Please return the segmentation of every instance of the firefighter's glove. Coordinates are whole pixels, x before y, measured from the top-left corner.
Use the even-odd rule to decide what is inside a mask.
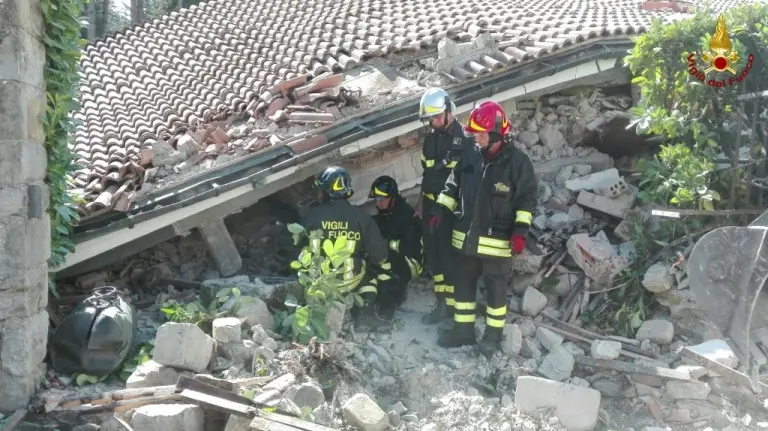
[[[512,249],[515,254],[521,254],[525,247],[525,237],[520,235],[512,235],[509,242]]]
[[[429,230],[431,234],[434,234],[437,228],[439,227],[442,222],[442,216],[440,215],[432,215],[429,220],[428,225]]]

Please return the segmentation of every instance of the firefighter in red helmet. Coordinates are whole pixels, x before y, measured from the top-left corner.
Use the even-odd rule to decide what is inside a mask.
[[[477,349],[489,358],[499,348],[507,311],[506,295],[512,272],[511,258],[524,250],[526,237],[537,202],[538,184],[530,158],[513,144],[510,134],[511,126],[502,107],[497,102],[487,101],[482,103],[471,112],[463,132],[474,137],[476,144],[473,152],[468,150],[453,169],[436,201],[440,206],[431,215],[428,227],[433,228],[441,224],[444,216],[451,212],[455,215],[452,233],[452,247],[457,253],[455,284],[455,305],[453,330],[440,338],[437,344],[447,348],[476,344],[475,327],[477,281],[483,276],[487,292],[487,306],[485,312],[486,329]]]

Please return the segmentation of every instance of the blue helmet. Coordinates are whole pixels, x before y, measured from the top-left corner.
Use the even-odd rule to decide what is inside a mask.
[[[315,186],[323,190],[332,199],[346,199],[352,196],[353,192],[351,184],[351,177],[345,168],[336,166],[332,166],[325,169],[325,171],[315,180]]]
[[[388,176],[381,176],[374,181],[371,187],[369,194],[369,198],[375,198],[379,197],[383,198],[390,197],[395,197],[398,193],[398,186],[395,180]]]

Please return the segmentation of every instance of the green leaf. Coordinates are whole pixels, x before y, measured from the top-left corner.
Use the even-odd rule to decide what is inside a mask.
[[[240,296],[241,292],[240,289],[236,288],[232,288],[232,295],[236,297]]]
[[[290,308],[295,308],[299,306],[297,298],[293,295],[291,294],[287,294],[284,303],[284,305]]]
[[[328,239],[327,239],[323,241],[322,248],[326,256],[330,257],[333,256],[335,251],[333,243]]]
[[[305,232],[305,231],[304,227],[299,224],[293,223],[287,225],[287,228],[290,233],[295,234],[300,234]]]
[[[294,324],[299,327],[305,327],[309,324],[310,314],[308,307],[305,306],[297,308],[294,314],[295,318]]]
[[[230,294],[233,290],[233,288],[232,288],[226,287],[228,288],[223,288],[218,291],[217,290],[216,297],[219,298],[224,297],[230,295]]]
[[[645,77],[641,76],[637,76],[631,80],[631,83],[636,84],[644,83],[644,82],[648,80]]]
[[[290,268],[293,270],[297,270],[301,268],[302,266],[302,264],[298,261],[292,261],[290,264]]]

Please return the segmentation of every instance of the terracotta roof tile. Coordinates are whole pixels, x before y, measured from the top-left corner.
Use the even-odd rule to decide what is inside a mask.
[[[643,32],[654,16],[673,18],[684,15],[667,10],[642,10],[640,0],[527,0],[514,4],[492,0],[473,1],[439,0],[293,0],[212,0],[171,14],[87,45],[81,63],[80,110],[74,116],[79,122],[71,149],[82,168],[73,173],[74,190],[88,199],[84,213],[109,209],[116,204],[123,210],[129,207],[131,190],[153,174],[145,172],[158,162],[158,141],[168,144],[166,150],[180,154],[175,146],[180,137],[211,129],[220,130],[218,124],[233,116],[251,115],[291,123],[329,124],[341,117],[339,109],[351,98],[337,87],[343,82],[342,72],[362,64],[366,59],[399,51],[432,48],[444,37],[463,42],[487,32],[499,45],[500,51],[451,68],[452,76],[468,80],[599,37],[624,36]],[[277,137],[261,136],[224,141],[202,133],[198,142],[201,156],[168,156],[186,165],[224,153],[235,153],[234,144],[253,151],[272,145]],[[720,0],[719,7],[726,8],[731,3]],[[310,105],[310,110],[298,109],[295,105]],[[174,166],[175,172],[187,166]]]

